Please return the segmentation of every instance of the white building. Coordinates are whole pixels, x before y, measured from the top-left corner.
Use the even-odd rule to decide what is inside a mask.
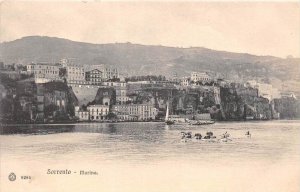
[[[184,86],[189,86],[190,84],[190,77],[183,77],[181,81],[181,85]]]
[[[27,72],[33,74],[35,78],[40,80],[43,81],[42,79],[46,79],[50,80],[46,82],[48,82],[52,80],[56,80],[60,79],[59,76],[59,70],[60,66],[55,64],[45,63],[39,63],[35,64],[33,63],[26,66],[27,68]]]
[[[125,117],[131,118],[142,121],[145,120],[154,120],[156,115],[157,115],[158,111],[156,108],[151,105],[147,104],[131,104],[127,105],[117,105],[113,106],[113,112],[118,115],[119,119],[120,117],[122,120],[132,120],[130,119],[123,119],[121,118],[127,118]]]
[[[90,120],[95,121],[105,120],[107,115],[108,115],[109,111],[109,106],[107,105],[91,105],[87,107],[87,111],[89,112]]]
[[[191,75],[191,80],[195,82],[200,81],[210,81],[212,80],[210,76],[209,77],[208,73],[204,72],[192,72]]]
[[[81,110],[79,106],[75,106],[75,116],[79,118],[80,121],[89,121],[90,119],[89,111],[85,111]]]
[[[281,97],[280,93],[278,89],[273,87],[271,84],[261,83],[256,82],[255,80],[252,80],[247,82],[251,87],[258,89],[258,95],[262,97],[266,98],[270,101],[271,101],[276,98],[280,98]]]

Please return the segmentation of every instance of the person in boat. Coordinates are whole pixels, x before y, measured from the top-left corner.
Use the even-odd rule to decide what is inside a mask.
[[[224,139],[229,137],[231,135],[227,133],[227,130],[225,133],[221,135],[221,138]]]
[[[182,136],[181,140],[182,139],[188,138],[188,139],[192,138],[192,133],[190,132],[181,132]]]
[[[207,131],[206,136],[204,136],[204,139],[212,139],[216,138],[213,134],[213,132],[208,132]]]
[[[247,131],[245,135],[249,137],[251,137],[251,135],[250,131]]]
[[[200,133],[196,133],[195,136],[195,138],[199,140],[202,139],[202,135]]]
[[[189,132],[186,134],[186,138],[190,138],[188,139],[192,138],[192,134],[193,133]]]

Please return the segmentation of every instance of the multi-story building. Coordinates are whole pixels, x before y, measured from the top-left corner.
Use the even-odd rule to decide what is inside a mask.
[[[213,79],[207,74],[209,73],[203,72],[192,72],[191,75],[191,80],[195,82],[200,81],[210,81]]]
[[[90,120],[90,116],[89,111],[84,110],[80,109],[80,108],[79,106],[75,106],[75,116],[78,117],[80,121],[88,121]]]
[[[79,66],[74,66],[75,65],[71,66],[67,66],[66,68],[67,72],[67,79],[68,83],[79,82],[77,83],[84,81],[85,81],[85,72],[84,68]]]
[[[105,68],[104,75],[106,76],[104,76],[106,79],[110,79],[119,78],[118,70],[115,68]]]
[[[125,104],[128,100],[129,102],[129,97],[127,95],[127,83],[125,82],[103,82],[102,85],[104,86],[113,87],[116,91],[116,102],[119,104]]]
[[[102,84],[101,83],[103,80],[103,72],[97,69],[94,69],[90,71],[87,71],[85,76],[86,80],[87,81],[91,84],[96,85]]]
[[[117,105],[113,106],[113,111],[117,116],[123,120],[137,120],[141,121],[148,120],[154,120],[156,115],[157,115],[158,111],[156,108],[151,105],[147,104],[131,104],[127,105]]]
[[[190,84],[190,77],[183,77],[181,81],[181,85],[184,86],[189,86]]]
[[[96,69],[102,72],[102,79],[106,80],[110,79],[119,78],[119,73],[117,69],[118,68],[112,68],[108,67],[104,64],[101,64],[97,65],[92,65],[90,68],[91,70]]]
[[[91,105],[87,107],[87,110],[89,113],[90,120],[95,121],[105,120],[107,115],[108,115],[109,111],[109,106],[107,105]]]
[[[36,64],[32,63],[32,64],[27,65],[27,72],[33,74],[37,82],[38,81],[44,82],[42,81],[48,82],[52,80],[58,80],[60,79],[59,74],[59,70],[60,66],[58,64],[42,63],[38,63]],[[44,80],[47,79],[47,81]]]

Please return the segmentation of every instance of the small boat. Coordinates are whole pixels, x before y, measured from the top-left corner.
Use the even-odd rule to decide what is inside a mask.
[[[198,116],[198,120],[188,120],[188,123],[191,125],[203,125],[214,124],[215,122],[216,121],[212,120],[209,113],[204,113],[196,115]]]
[[[192,139],[192,132],[181,132],[182,137],[180,138],[183,139]]]
[[[164,122],[168,125],[171,125],[175,123],[174,121],[168,120]]]
[[[230,134],[227,133],[227,131],[223,134],[222,134],[220,139],[218,140],[224,142],[232,141],[230,138],[229,140]]]
[[[190,120],[188,121],[189,125],[204,125],[213,124],[216,122],[212,120]]]
[[[167,125],[178,124],[187,124],[188,122],[189,121],[185,118],[181,117],[178,115],[169,115],[169,103],[167,103],[167,107],[166,111],[165,122]]]

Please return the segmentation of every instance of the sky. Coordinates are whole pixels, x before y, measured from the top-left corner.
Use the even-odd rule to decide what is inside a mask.
[[[260,55],[271,55],[281,57],[289,56],[300,57],[300,2],[285,2],[222,2],[150,2],[92,2],[88,1],[82,2],[21,2],[3,1],[1,5],[0,42],[10,41],[27,36],[39,35],[64,38],[76,41],[104,44],[102,43],[128,42],[149,45],[160,45],[176,47],[204,47],[219,50]]]

